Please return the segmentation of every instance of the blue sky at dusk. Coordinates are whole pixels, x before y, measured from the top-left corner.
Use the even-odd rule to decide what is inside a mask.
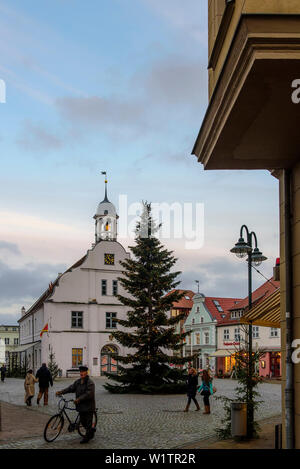
[[[86,0],[43,0],[0,0],[0,78],[6,82],[6,104],[0,104],[0,149],[1,161],[0,208],[1,224],[0,247],[0,323],[13,323],[19,318],[22,305],[27,308],[59,273],[83,255],[93,242],[94,225],[93,216],[99,202],[103,197],[103,169],[108,172],[110,200],[118,206],[118,194],[126,194],[130,203],[146,200],[154,202],[205,203],[205,246],[197,251],[186,251],[183,241],[172,239],[165,242],[178,259],[178,269],[182,271],[182,287],[196,289],[194,279],[200,279],[200,289],[205,295],[243,297],[247,294],[246,265],[231,256],[229,250],[237,240],[240,227],[244,222],[257,234],[260,247],[269,260],[259,270],[269,278],[279,249],[278,181],[266,171],[204,171],[191,152],[207,106],[207,2],[200,0]],[[254,287],[265,280],[258,274],[254,274]],[[120,240],[126,247],[130,241]]]

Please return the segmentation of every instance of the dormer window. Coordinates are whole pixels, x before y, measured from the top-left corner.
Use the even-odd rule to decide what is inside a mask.
[[[223,312],[223,310],[219,302],[220,301],[214,300],[213,299],[213,303],[214,303],[216,307],[219,312]]]

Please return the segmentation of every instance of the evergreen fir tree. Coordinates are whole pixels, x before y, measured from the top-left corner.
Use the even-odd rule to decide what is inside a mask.
[[[53,351],[51,350],[49,357],[48,368],[52,376],[53,381],[55,380],[60,373],[61,371],[61,369],[59,369],[58,365],[55,360],[55,355]]]
[[[118,295],[119,301],[130,309],[127,313],[127,319],[116,321],[124,328],[131,331],[118,330],[112,333],[113,337],[121,344],[134,351],[126,356],[113,355],[123,366],[119,365],[119,371],[118,375],[106,373],[109,378],[121,384],[112,384],[108,383],[104,386],[108,391],[116,393],[125,392],[156,393],[177,393],[186,391],[186,373],[173,365],[183,365],[192,359],[192,357],[182,357],[178,355],[183,345],[183,340],[187,333],[180,334],[176,333],[176,325],[186,316],[182,314],[171,318],[166,317],[173,303],[181,299],[183,295],[176,290],[166,295],[177,286],[180,282],[176,280],[180,272],[170,272],[177,260],[173,257],[173,253],[164,248],[155,235],[160,226],[155,226],[151,214],[151,204],[145,203],[141,220],[137,223],[135,245],[129,248],[134,257],[121,262],[123,269],[123,277],[118,279],[120,283],[129,295],[127,296]]]

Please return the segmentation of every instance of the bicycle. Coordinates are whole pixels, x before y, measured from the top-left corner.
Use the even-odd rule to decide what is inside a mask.
[[[70,407],[67,405],[71,402],[75,403],[73,399],[67,400],[63,397],[58,401],[58,406],[59,412],[51,417],[47,423],[44,430],[44,439],[49,443],[54,441],[60,434],[64,426],[65,416],[69,423],[68,430],[70,432],[77,430],[80,436],[85,437],[86,435],[86,430],[83,426],[80,421],[80,416],[78,412],[76,418],[73,422],[65,410],[76,410],[76,407]],[[97,408],[93,413],[92,428],[96,429],[97,421]]]

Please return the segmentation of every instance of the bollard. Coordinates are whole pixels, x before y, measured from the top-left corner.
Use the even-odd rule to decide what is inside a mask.
[[[275,449],[282,449],[282,424],[278,424],[276,425],[275,426]]]
[[[232,437],[237,438],[241,438],[246,436],[247,434],[247,404],[242,402],[232,402],[231,407],[231,427]]]

